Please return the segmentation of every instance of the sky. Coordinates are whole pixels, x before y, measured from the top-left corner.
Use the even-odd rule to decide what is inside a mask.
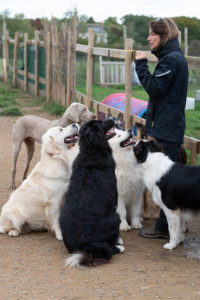
[[[63,18],[66,11],[76,8],[79,16],[81,15],[92,16],[96,22],[102,22],[109,17],[117,17],[117,21],[120,23],[122,17],[128,14],[139,15],[143,15],[155,17],[168,17],[183,16],[200,18],[199,0],[123,0],[49,0],[35,0],[31,1],[25,0],[0,0],[0,13],[7,9],[12,17],[16,14],[23,13],[26,18],[50,18],[52,17]]]

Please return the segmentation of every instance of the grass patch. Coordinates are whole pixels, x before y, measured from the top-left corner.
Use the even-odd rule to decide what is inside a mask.
[[[33,105],[40,106],[42,107],[42,103],[47,100],[46,99],[45,97],[41,97],[34,100],[36,101],[30,101],[30,100],[33,96],[24,92],[22,89],[16,88],[11,87],[11,82],[7,83],[0,81],[0,107],[1,115],[9,115],[18,116],[23,115],[19,108],[16,107],[19,106],[23,106],[24,104],[23,103],[19,103],[14,100],[19,99],[25,99],[25,105],[27,106],[35,106]],[[2,109],[2,108],[7,108],[3,110]]]
[[[9,103],[5,101],[0,101],[0,108],[3,107],[8,107],[9,105]]]
[[[42,110],[47,112],[52,115],[61,116],[62,116],[66,109],[64,106],[59,103],[55,102],[51,102],[50,104],[46,104],[46,97],[40,97],[36,99],[29,101],[28,100],[33,97],[22,90],[17,88],[12,88],[10,84],[9,83],[5,83],[0,81],[0,108],[6,108],[2,110],[1,109],[0,115],[9,116],[7,115],[18,116],[23,115],[19,108],[15,107],[18,105],[22,105],[20,104],[15,102],[15,99],[27,99],[26,106],[40,106]]]
[[[9,107],[0,112],[0,115],[3,116],[22,116],[22,112],[17,108],[13,107]]]
[[[195,105],[195,109],[193,110],[187,110],[185,111],[186,121],[186,126],[185,135],[189,136],[190,137],[194,137],[200,140],[200,105],[200,101],[196,101]]]
[[[43,106],[44,105],[46,101],[46,97],[42,96],[38,98],[34,100],[33,99],[33,103],[32,101],[33,105],[38,106]]]
[[[21,98],[25,96],[24,91],[23,94],[21,90],[16,88],[12,88],[9,83],[0,82],[0,108],[3,108],[3,110],[1,110],[0,115],[9,116],[9,115],[16,116],[22,115],[22,113],[19,108],[15,107],[19,105],[14,99],[22,97]]]
[[[0,76],[3,76],[3,59],[1,57],[0,62]]]
[[[93,100],[100,102],[106,97],[111,94],[118,93],[125,93],[125,86],[123,85],[115,85],[107,87],[100,86],[96,85],[93,85],[92,92],[92,96]],[[147,101],[148,99],[148,95],[142,86],[133,86],[132,92],[132,96],[135,98],[145,100]],[[76,88],[79,92],[85,95],[86,93],[86,88],[85,86],[77,85]]]
[[[65,111],[66,109],[62,104],[58,103],[53,101],[54,102],[52,102],[49,104],[44,104],[43,106],[44,110],[50,114],[51,115],[55,115],[61,117]]]
[[[18,96],[23,97],[27,96],[28,95],[24,93],[23,90],[22,90],[18,88],[14,88],[10,86],[10,83],[1,82],[0,80],[0,99],[3,100],[11,100],[17,98]]]
[[[16,98],[16,96],[14,95],[0,94],[0,103],[2,101],[6,101],[11,102],[15,100]]]

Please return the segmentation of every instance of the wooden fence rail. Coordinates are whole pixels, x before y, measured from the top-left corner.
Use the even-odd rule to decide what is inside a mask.
[[[100,111],[106,114],[111,113],[116,118],[120,112],[124,117],[125,127],[128,128],[136,122],[139,122],[145,125],[146,120],[131,114],[131,99],[132,95],[131,74],[132,70],[131,66],[135,56],[135,51],[133,48],[133,41],[129,39],[126,40],[126,50],[94,47],[94,33],[92,29],[89,30],[89,34],[88,45],[77,44],[76,39],[73,35],[75,30],[66,29],[66,26],[61,26],[62,32],[58,33],[57,28],[52,24],[50,29],[46,30],[44,41],[40,41],[38,32],[35,33],[35,40],[28,40],[28,34],[24,33],[24,41],[18,44],[18,35],[16,34],[14,39],[9,39],[7,32],[4,36],[4,47],[5,51],[4,64],[4,75],[5,81],[8,81],[9,61],[9,44],[14,44],[13,61],[13,65],[12,69],[13,75],[13,85],[17,84],[26,91],[31,91],[36,97],[45,94],[48,102],[58,99],[65,107],[69,106],[71,102],[78,100],[87,105],[89,109],[94,109],[96,114]],[[126,96],[125,109],[125,113],[117,109],[107,106],[92,99],[93,60],[94,56],[113,58],[124,60],[125,70],[125,92]],[[75,58],[74,51],[87,54],[87,67],[86,90],[86,96],[79,92],[75,91]],[[197,156],[200,152],[200,140],[185,136],[184,141],[185,148],[189,150],[191,154],[190,161],[191,165],[196,165]],[[45,48],[46,60],[45,72],[46,74],[45,78],[39,76],[38,71],[38,52],[39,46]],[[35,74],[28,72],[28,45],[35,45]],[[24,48],[24,70],[16,69],[17,55],[17,45]],[[185,56],[190,69],[200,69],[200,58]],[[145,52],[149,62],[156,62],[157,58],[149,52]],[[41,91],[39,84],[45,85],[45,91]],[[33,84],[28,82],[28,78],[33,79],[35,83]],[[23,76],[24,80],[16,78],[18,74]],[[138,140],[141,137],[138,131],[137,136]]]

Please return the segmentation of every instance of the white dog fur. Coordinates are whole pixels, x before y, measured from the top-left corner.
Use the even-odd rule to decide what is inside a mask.
[[[33,230],[44,230],[48,228],[55,232],[57,239],[62,240],[62,237],[58,220],[60,211],[60,207],[64,194],[67,190],[71,173],[71,165],[78,152],[78,146],[71,147],[75,144],[74,143],[70,136],[74,135],[78,132],[79,128],[78,124],[72,124],[64,128],[56,126],[50,129],[43,135],[42,140],[41,160],[36,165],[28,177],[22,183],[11,195],[9,199],[2,208],[0,219],[0,233],[7,233],[11,236],[18,236],[21,232],[25,232]],[[68,138],[68,143],[66,143],[66,138]]]
[[[12,149],[12,162],[10,183],[8,189],[16,189],[15,182],[16,166],[19,153],[21,148],[21,144],[24,142],[26,146],[27,154],[27,158],[24,170],[22,179],[24,180],[27,176],[28,171],[30,163],[34,153],[34,147],[35,141],[42,144],[42,135],[50,128],[57,126],[65,127],[73,123],[86,122],[92,119],[95,119],[95,115],[83,104],[79,103],[72,103],[66,110],[62,117],[56,120],[49,120],[33,115],[26,115],[18,119],[15,124],[13,128],[12,135],[13,142]]]
[[[117,181],[118,195],[118,206],[117,210],[119,214],[121,221],[120,226],[120,230],[127,231],[131,229],[131,228],[138,229],[142,227],[141,220],[141,212],[143,199],[144,185],[142,180],[142,176],[141,169],[138,165],[133,154],[133,145],[131,144],[125,147],[121,147],[120,143],[131,137],[131,131],[129,130],[125,131],[116,129],[115,130],[116,135],[110,139],[109,138],[109,143],[112,149],[113,155],[116,165],[116,169],[115,169]],[[129,226],[129,224],[127,220],[131,221]]]

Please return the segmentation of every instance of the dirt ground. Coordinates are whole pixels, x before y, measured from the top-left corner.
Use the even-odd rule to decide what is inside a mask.
[[[69,269],[63,265],[68,253],[63,242],[56,240],[54,234],[50,232],[32,233],[15,237],[10,237],[6,235],[0,235],[0,300],[30,300],[34,299],[41,300],[54,299],[58,300],[79,299],[114,299],[118,300],[131,299],[135,300],[140,299],[200,299],[200,220],[189,223],[189,231],[186,242],[175,250],[171,251],[166,250],[162,247],[166,240],[158,239],[144,239],[139,236],[137,230],[122,233],[126,250],[123,254],[115,255],[108,264],[91,269],[77,270]],[[12,142],[11,135],[12,127],[17,117],[0,117],[0,208],[8,199],[10,192],[7,188],[9,183],[11,164],[11,156]],[[23,145],[18,161],[16,179],[19,186],[25,159],[25,149]],[[26,113],[31,113],[52,119],[48,114],[39,112],[38,107],[25,107]],[[37,144],[31,166],[31,170],[39,159],[41,146]],[[153,226],[154,220],[144,220],[144,227]]]

